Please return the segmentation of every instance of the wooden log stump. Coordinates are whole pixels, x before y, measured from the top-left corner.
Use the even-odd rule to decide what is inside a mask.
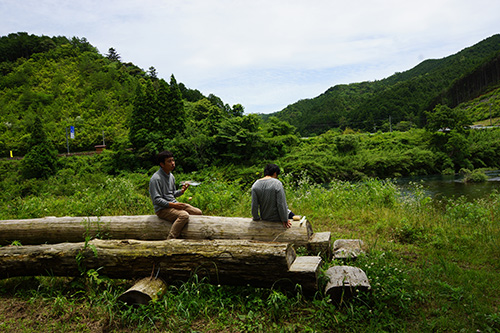
[[[130,288],[119,296],[118,300],[123,302],[129,305],[145,305],[151,301],[156,300],[164,294],[166,290],[167,286],[165,282],[161,279],[152,277],[148,277],[142,279],[137,282]]]
[[[363,245],[363,241],[359,239],[339,239],[334,242],[333,247],[333,257],[336,259],[356,259],[360,254],[364,253],[362,249]]]
[[[330,268],[325,272],[325,276],[328,278],[328,282],[325,288],[325,294],[330,295],[335,302],[339,302],[354,295],[360,291],[366,291],[371,290],[371,286],[364,271],[357,267],[347,266],[335,266]]]
[[[332,255],[331,232],[320,232],[318,233],[313,233],[309,240],[308,247],[308,252],[315,255],[319,255],[323,257],[327,260],[330,260],[332,257]]]
[[[318,290],[318,282],[322,260],[321,256],[300,256],[295,259],[289,270],[290,274],[290,280],[295,283],[300,285],[306,293],[314,292]],[[290,287],[286,289],[291,289]]]
[[[154,215],[139,215],[133,216],[72,217],[52,217],[18,220],[0,220],[0,245],[7,245],[18,240],[22,245],[42,244],[52,244],[66,242],[84,242],[86,238],[156,240],[165,240],[173,223],[161,219]],[[181,238],[198,240],[205,239],[220,239],[255,240],[269,242],[281,242],[292,243],[294,247],[307,246],[310,238],[313,233],[311,225],[308,221],[302,222],[292,222],[292,228],[284,229],[281,223],[265,221],[254,221],[250,218],[234,217],[202,216],[191,215],[188,223],[181,233]]]

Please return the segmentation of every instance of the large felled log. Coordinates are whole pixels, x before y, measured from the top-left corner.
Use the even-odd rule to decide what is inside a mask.
[[[41,244],[47,243],[52,244],[66,242],[82,242],[89,238],[158,240],[165,239],[165,232],[168,232],[170,225],[156,216],[146,215],[140,216],[115,216],[93,217],[49,217],[29,219],[5,220],[0,220],[0,244],[9,244],[13,241],[19,241],[22,245]]]
[[[93,240],[89,242],[0,247],[0,277],[51,275],[58,276],[79,276],[83,270],[98,269],[100,274],[113,278],[134,279],[151,275],[152,271],[157,272],[159,277],[166,282],[185,281],[195,273],[202,277],[209,277],[209,282],[217,284],[248,285],[263,287],[279,286],[282,282],[288,286],[298,284],[303,285],[306,289],[316,285],[316,281],[320,258],[315,259],[318,263],[315,269],[308,268],[307,273],[301,274],[300,270],[290,271],[290,267],[297,257],[292,246],[286,243],[262,242],[242,240],[205,240],[199,241],[178,239],[162,241],[114,240]]]
[[[18,240],[22,245],[69,242],[82,242],[87,238],[157,240],[166,239],[172,224],[153,215],[139,215],[135,216],[72,217],[49,217],[32,219],[12,220],[0,220],[0,244],[6,245]],[[197,216],[193,215],[182,232],[181,237],[185,239],[236,239],[284,242],[291,243],[295,246],[307,246],[310,237],[313,233],[311,225],[307,220],[301,223],[294,221],[291,228],[285,229],[281,223],[262,221],[254,221],[250,218],[209,216]]]

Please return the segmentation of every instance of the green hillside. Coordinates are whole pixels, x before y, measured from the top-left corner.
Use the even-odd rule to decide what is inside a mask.
[[[108,147],[118,142],[123,142],[128,139],[131,117],[138,88],[151,81],[156,91],[164,80],[156,78],[156,71],[152,66],[147,72],[131,63],[121,63],[119,54],[111,47],[108,54],[102,55],[84,38],[76,38],[37,36],[24,33],[14,33],[0,38],[0,154],[6,158],[11,150],[16,155],[23,155],[29,150],[28,129],[33,122],[35,115],[40,117],[49,140],[59,152],[65,152],[67,148],[66,139],[67,128],[74,125],[76,133],[75,138],[68,143],[71,152],[93,150],[95,145],[102,144],[104,140]],[[188,110],[196,107],[195,103],[205,103],[207,108],[214,106],[224,113],[231,115],[243,113],[241,105],[236,105],[234,109],[223,103],[221,99],[214,95],[204,96],[197,90],[190,89],[181,83],[175,83]]]
[[[185,170],[198,170],[208,165],[249,164],[256,160],[271,160],[283,155],[298,139],[293,127],[275,118],[264,124],[257,115],[244,115],[244,107],[238,103],[230,107],[214,94],[206,96],[177,82],[172,73],[169,82],[157,77],[154,67],[145,71],[130,63],[123,63],[117,51],[110,47],[108,54],[102,55],[84,38],[51,37],[30,35],[26,33],[14,33],[0,38],[0,157],[24,156],[33,148],[35,136],[43,139],[45,152],[54,151],[59,153],[93,151],[95,146],[104,143],[117,153],[115,165],[121,169],[150,168],[151,157],[160,150],[168,148],[178,155]],[[74,138],[66,139],[70,127],[74,128]]]
[[[387,130],[401,122],[409,123],[419,127],[425,125],[424,111],[430,111],[437,103],[446,104],[452,107],[492,90],[500,81],[499,59],[500,53],[500,35],[495,35],[455,54],[442,59],[426,60],[410,70],[396,74],[379,81],[334,86],[321,95],[314,98],[299,101],[286,107],[281,111],[264,117],[275,116],[294,125],[304,137],[322,133],[332,128],[350,128],[368,131]]]
[[[39,37],[20,33],[0,38],[1,54],[9,54],[8,59],[4,56],[1,66],[0,87],[0,124],[1,128],[0,147],[2,151],[13,150],[15,154],[23,154],[28,150],[26,137],[28,125],[32,123],[35,114],[40,116],[50,139],[61,152],[66,148],[66,127],[75,126],[78,130],[78,139],[72,141],[72,151],[93,149],[94,144],[102,143],[102,132],[109,139],[115,139],[126,134],[125,121],[131,110],[131,103],[139,78],[145,75],[143,71],[131,64],[123,64],[100,55],[97,50],[84,39],[76,39]],[[15,50],[25,50],[16,54]],[[10,48],[11,52],[3,51]]]
[[[162,148],[172,150],[184,172],[198,171],[211,167],[238,167],[244,178],[267,161],[278,161],[286,172],[307,173],[319,182],[333,178],[354,179],[448,172],[457,172],[462,168],[497,167],[497,140],[490,135],[464,132],[462,127],[500,116],[499,82],[500,72],[500,35],[493,36],[452,56],[437,60],[427,60],[410,70],[379,81],[334,86],[316,98],[299,101],[273,116],[244,115],[244,108],[239,104],[230,106],[214,95],[204,96],[197,90],[187,88],[172,75],[169,82],[157,77],[154,67],[145,71],[130,63],[123,63],[114,48],[103,55],[84,38],[48,37],[19,33],[0,37],[0,155],[6,159],[12,151],[14,156],[29,156],[24,160],[44,165],[37,156],[53,156],[57,153],[95,151],[94,146],[105,143],[109,149],[104,155],[106,173],[151,169],[151,157]],[[382,136],[359,135],[350,129],[373,132],[407,131],[412,128],[425,126],[425,130]],[[33,173],[37,177],[53,174],[58,168],[54,159],[48,157],[44,167]],[[434,131],[446,127],[456,130],[446,137]],[[74,139],[67,139],[67,129],[72,126],[76,129]],[[27,178],[32,170],[28,162],[23,169]],[[301,140],[300,136],[312,136],[322,134],[313,140]]]

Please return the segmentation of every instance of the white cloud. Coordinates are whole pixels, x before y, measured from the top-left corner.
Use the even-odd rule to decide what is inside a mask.
[[[247,112],[270,112],[277,111],[300,99],[315,97],[335,84],[381,79],[399,71],[406,71],[426,58],[440,58],[457,52],[499,32],[500,3],[487,0],[422,0],[417,3],[391,0],[355,0],[351,1],[305,0],[246,1],[240,0],[118,0],[101,1],[22,0],[3,0],[0,4],[0,35],[22,31],[39,35],[76,37],[85,37],[104,54],[113,46],[126,62],[132,62],[145,70],[154,65],[161,77],[168,79],[171,74],[191,88],[200,90],[205,94],[214,93],[230,105],[240,103],[245,106]]]

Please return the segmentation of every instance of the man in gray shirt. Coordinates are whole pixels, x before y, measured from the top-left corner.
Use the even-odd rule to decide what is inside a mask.
[[[293,217],[293,213],[288,208],[284,188],[280,180],[277,179],[281,169],[276,164],[267,164],[264,170],[264,177],[256,181],[252,186],[251,190],[252,202],[251,206],[252,214],[254,220],[260,220],[282,222],[285,228],[290,228],[292,223],[288,220]]]
[[[203,215],[200,209],[185,203],[178,202],[176,198],[183,194],[189,186],[189,182],[183,185],[181,190],[177,190],[175,184],[175,176],[171,173],[175,168],[175,162],[173,155],[170,151],[163,151],[156,156],[157,161],[161,168],[151,177],[149,185],[149,190],[156,215],[161,218],[173,223],[167,239],[179,238],[182,230],[189,220],[189,215]]]

